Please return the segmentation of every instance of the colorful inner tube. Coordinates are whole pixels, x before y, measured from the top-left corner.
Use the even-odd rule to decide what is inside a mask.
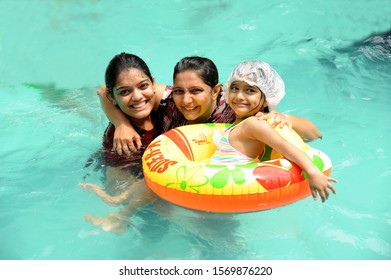
[[[311,195],[306,174],[295,164],[284,158],[268,146],[260,156],[261,162],[248,164],[226,165],[209,164],[209,159],[216,149],[214,141],[230,124],[196,124],[175,128],[159,136],[152,141],[145,151],[142,159],[143,171],[147,185],[160,197],[174,204],[191,209],[212,212],[224,212],[228,213],[259,211],[287,205]],[[332,166],[330,158],[324,153],[307,145],[295,132],[285,127],[281,128],[274,129],[287,140],[304,152],[323,173],[329,176]]]

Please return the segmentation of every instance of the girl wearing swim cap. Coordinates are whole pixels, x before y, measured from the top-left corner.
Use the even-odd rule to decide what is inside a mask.
[[[227,102],[234,112],[236,117],[233,125],[224,132],[216,151],[211,158],[211,164],[232,164],[239,163],[244,164],[259,161],[258,157],[262,152],[267,144],[268,145],[299,166],[308,174],[308,180],[312,195],[315,200],[320,196],[322,203],[328,199],[330,191],[336,193],[334,188],[329,182],[336,182],[336,180],[323,174],[303,152],[280,136],[266,120],[253,117],[256,112],[262,111],[267,107],[273,109],[278,104],[285,94],[285,89],[284,82],[275,70],[268,64],[261,61],[254,60],[241,63],[233,70],[225,86],[225,91],[227,95]]]

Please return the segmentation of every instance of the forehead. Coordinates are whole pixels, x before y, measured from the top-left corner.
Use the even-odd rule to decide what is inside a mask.
[[[233,81],[231,84],[231,86],[233,85],[243,87],[249,87],[257,89],[259,89],[255,86],[251,85],[244,81],[236,80],[237,81]]]
[[[174,80],[174,86],[180,86],[184,85],[188,86],[195,85],[206,85],[201,78],[197,72],[198,71],[192,70],[188,70],[180,73],[177,73]]]
[[[121,71],[118,76],[116,82],[117,86],[119,84],[126,84],[130,83],[131,84],[135,84],[143,80],[147,79],[149,80],[148,76],[142,71],[138,69],[134,68],[128,68]]]

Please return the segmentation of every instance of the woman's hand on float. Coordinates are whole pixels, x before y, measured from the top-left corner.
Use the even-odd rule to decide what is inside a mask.
[[[134,152],[141,148],[142,145],[140,136],[134,129],[131,125],[126,123],[123,123],[115,127],[114,137],[113,142],[113,146],[112,151],[116,151],[120,156],[124,153],[128,156],[130,156],[131,152]]]
[[[264,120],[273,119],[273,121],[272,126],[274,127],[278,126],[281,128],[285,126],[283,125],[287,125],[289,129],[292,129],[292,124],[288,118],[283,114],[275,111],[271,111],[273,112],[265,113],[259,112],[254,116],[260,120]]]

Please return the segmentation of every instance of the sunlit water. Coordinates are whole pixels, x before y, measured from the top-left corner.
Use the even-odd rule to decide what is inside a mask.
[[[122,1],[116,7],[112,1],[9,1],[0,1],[0,100],[1,104],[0,171],[0,259],[337,259],[391,259],[391,163],[390,159],[391,141],[390,114],[391,102],[391,35],[391,6],[389,1],[294,1],[147,1]],[[333,163],[332,176],[337,179],[337,194],[323,204],[309,198],[281,208],[261,212],[227,215],[195,212],[161,202],[141,208],[131,219],[132,225],[121,235],[101,231],[83,219],[86,212],[104,216],[119,209],[108,206],[92,193],[84,191],[77,183],[85,181],[103,184],[101,173],[93,168],[83,168],[86,161],[101,146],[101,138],[107,122],[95,93],[96,87],[104,82],[103,73],[110,58],[121,51],[134,52],[146,60],[158,83],[171,84],[173,65],[186,55],[205,55],[217,63],[222,83],[236,64],[246,59],[262,59],[273,65],[286,82],[287,96],[279,106],[279,110],[311,119],[322,131],[324,138],[311,144],[329,155]]]

